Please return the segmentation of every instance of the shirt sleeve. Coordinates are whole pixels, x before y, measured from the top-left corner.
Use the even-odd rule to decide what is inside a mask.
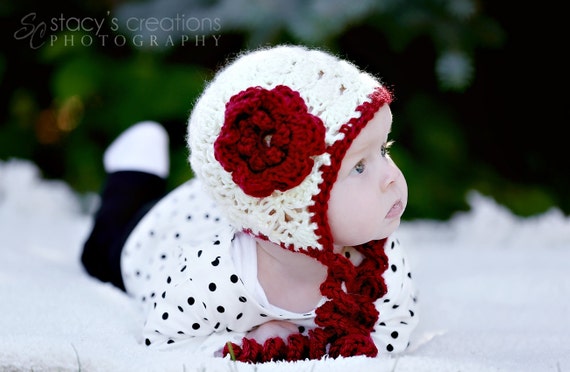
[[[169,262],[169,267],[165,267],[155,286],[156,290],[148,306],[146,322],[143,328],[143,337],[145,345],[158,349],[175,348],[183,345],[196,350],[216,352],[221,349],[227,341],[238,340],[245,335],[246,329],[237,329],[236,323],[239,318],[240,305],[245,297],[232,296],[228,294],[241,293],[242,284],[238,277],[228,269],[224,262],[228,257],[215,250],[217,241],[213,241],[197,247],[179,247],[177,257]]]
[[[372,336],[379,352],[383,354],[388,354],[402,352],[409,346],[410,337],[418,322],[416,293],[409,264],[397,238],[390,238],[385,245],[385,252],[388,258],[388,267],[384,274],[384,278],[387,288],[387,293],[376,301],[375,305],[379,312],[379,318]]]

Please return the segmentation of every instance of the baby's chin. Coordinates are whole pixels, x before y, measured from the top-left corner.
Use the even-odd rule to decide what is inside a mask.
[[[398,224],[394,227],[384,231],[366,240],[362,240],[354,241],[353,244],[347,244],[341,245],[335,244],[333,252],[336,253],[342,253],[345,248],[355,247],[375,241],[379,241],[389,237],[393,233],[396,231],[399,224],[399,219]]]
[[[390,236],[399,228],[401,220],[400,218],[393,218],[386,224],[385,225],[381,232],[379,232],[377,236],[373,239],[369,240],[372,241],[376,241],[388,238]]]

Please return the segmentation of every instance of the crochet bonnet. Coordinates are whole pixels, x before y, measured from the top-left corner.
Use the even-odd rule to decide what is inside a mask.
[[[386,260],[383,250],[384,241],[372,242],[357,248],[366,258],[357,268],[341,255],[333,253],[333,240],[327,218],[327,202],[343,158],[353,140],[383,104],[391,103],[392,95],[380,82],[351,63],[326,52],[299,46],[283,45],[256,50],[241,55],[216,74],[194,106],[188,122],[188,141],[191,168],[235,228],[280,245],[284,248],[310,255],[328,267],[328,276],[320,291],[329,300],[317,310],[316,324],[320,327],[311,332],[309,337],[295,335],[284,342],[279,339],[272,339],[260,346],[252,340],[245,340],[241,347],[236,345],[241,360],[253,361],[283,359],[319,358],[323,356],[376,355],[376,349],[369,335],[379,315],[372,303],[384,294],[386,289],[381,275],[385,269]],[[338,317],[349,317],[348,321],[338,322]],[[359,309],[359,315],[355,316],[354,309]]]

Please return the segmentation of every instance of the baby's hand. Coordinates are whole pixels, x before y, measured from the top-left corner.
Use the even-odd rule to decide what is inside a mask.
[[[255,339],[259,344],[263,344],[268,338],[278,337],[286,341],[288,336],[294,333],[298,333],[299,331],[298,327],[292,323],[285,321],[273,320],[266,323],[262,324],[255,329],[249,332],[246,336],[246,338]]]

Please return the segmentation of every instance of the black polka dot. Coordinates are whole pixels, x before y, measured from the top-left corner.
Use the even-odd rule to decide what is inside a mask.
[[[236,317],[237,321],[238,320],[243,316],[243,313],[239,313]]]
[[[386,303],[389,303],[390,301],[391,300],[387,298],[388,299],[386,299],[382,302]]]
[[[145,340],[145,344],[146,346],[150,346],[151,345],[151,341],[147,338]]]
[[[212,244],[216,245],[220,245],[220,241],[218,240],[217,240]]]
[[[217,287],[215,283],[210,283],[208,287],[210,291],[214,292],[215,291]]]
[[[247,302],[247,298],[243,296],[240,296],[239,299],[239,301],[243,303]]]
[[[189,215],[185,218],[189,221],[193,218],[191,217],[193,216]]]
[[[223,306],[219,306],[218,305],[217,310],[219,313],[223,313],[225,312],[225,308]]]
[[[180,237],[180,233],[176,233],[175,235],[175,239],[178,239]]]
[[[266,317],[269,315],[262,313],[259,315],[262,317]]]
[[[391,244],[391,249],[394,249],[395,245],[395,243],[393,240]]]
[[[186,334],[182,331],[178,331],[177,334],[183,335]]]
[[[400,306],[396,304],[391,307],[394,309],[396,309]]]
[[[351,255],[349,251],[346,251],[344,254],[346,258],[350,259]]]
[[[299,326],[298,329],[299,333],[301,333],[305,332],[305,327],[301,326]]]
[[[391,334],[391,337],[395,339],[397,339],[399,335],[397,331],[393,331]]]
[[[173,344],[175,341],[171,339],[170,338],[167,342],[167,344]]]
[[[205,214],[204,217],[205,219],[209,219],[210,215],[209,217],[209,214]]]
[[[164,291],[161,295],[162,298],[164,299],[166,296],[166,291]]]
[[[409,310],[410,316],[413,317],[414,317],[415,314],[414,313],[412,310]]]
[[[212,266],[218,266],[220,262],[220,256],[218,256],[215,258],[216,259],[211,262]]]
[[[193,323],[192,327],[194,330],[198,330],[200,328],[200,324],[198,323]]]
[[[411,279],[412,277],[412,273],[410,272],[406,275]]]
[[[214,329],[218,329],[220,327],[220,323],[219,322],[215,324],[217,325],[214,326]]]
[[[233,274],[230,277],[230,281],[233,283],[237,283],[239,278],[238,277],[237,275]]]
[[[202,253],[202,250],[199,250],[197,253],[197,257],[201,257]]]
[[[187,266],[186,265],[184,266],[180,269],[180,272],[184,272],[186,270]]]
[[[398,271],[397,270],[397,266],[393,264],[391,266],[391,270],[394,272]]]
[[[167,320],[169,316],[168,312],[164,312],[162,315],[162,319],[165,320]]]
[[[172,277],[168,276],[166,281],[168,285],[169,284],[171,283],[171,278]]]
[[[178,310],[181,312],[184,312],[184,308],[183,310],[182,306],[178,306]]]
[[[152,230],[150,230],[149,233],[150,236],[154,236],[154,231]]]
[[[386,348],[386,349],[388,352],[392,352],[394,349],[394,347],[390,344],[388,344]]]
[[[193,305],[195,303],[195,299],[192,297],[188,297],[187,302],[189,305]]]
[[[163,261],[164,260],[167,258],[167,255],[163,253],[163,255],[162,253],[160,257]]]

